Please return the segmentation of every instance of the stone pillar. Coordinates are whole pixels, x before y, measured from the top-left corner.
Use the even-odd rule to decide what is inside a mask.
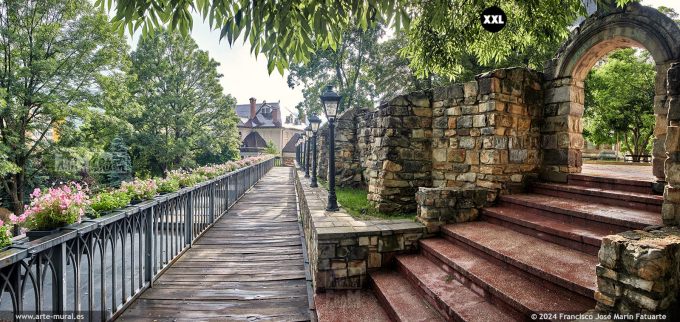
[[[582,164],[581,153],[584,143],[582,132],[582,118],[584,107],[584,87],[583,82],[576,82],[568,77],[554,80],[546,84],[544,100],[544,122],[541,129],[542,139],[541,145],[544,155],[542,175],[547,180],[559,182],[566,182],[568,173],[580,173]]]
[[[667,157],[665,161],[665,178],[667,183],[664,189],[664,202],[662,210],[663,222],[667,225],[680,225],[680,63],[676,63],[671,66],[667,73],[668,113],[668,124],[665,145],[665,149]]]
[[[667,132],[668,121],[667,116],[668,112],[667,74],[671,64],[667,63],[658,63],[656,66],[656,74],[654,104],[655,124],[653,136],[652,162],[653,168],[653,174],[656,178],[656,182],[653,187],[654,191],[662,194],[665,184],[665,175],[664,164],[667,157],[666,154],[665,144]]]

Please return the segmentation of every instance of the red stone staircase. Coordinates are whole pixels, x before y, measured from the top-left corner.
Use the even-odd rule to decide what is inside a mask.
[[[581,313],[593,308],[595,303],[597,252],[604,236],[661,223],[662,196],[653,195],[650,182],[571,175],[567,184],[534,183],[529,193],[502,196],[496,206],[482,209],[479,221],[443,226],[441,237],[421,240],[421,253],[397,256],[395,260],[396,269],[391,271],[378,271],[370,274],[374,292],[389,316],[396,321],[432,321],[445,320],[468,321],[495,321],[530,320],[531,314],[543,312]]]

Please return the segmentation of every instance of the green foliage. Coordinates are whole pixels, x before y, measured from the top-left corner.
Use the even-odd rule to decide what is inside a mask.
[[[143,107],[139,116],[131,116],[128,121],[136,128],[131,144],[135,170],[150,169],[153,174],[159,175],[167,171],[181,167],[196,167],[199,155],[205,159],[220,159],[223,154],[230,157],[238,155],[238,145],[237,117],[233,109],[235,102],[234,98],[224,94],[218,79],[222,76],[217,71],[218,63],[209,57],[206,51],[199,50],[193,39],[164,31],[159,31],[151,37],[141,39],[136,50],[132,55],[132,68],[138,79],[133,89]]]
[[[255,55],[262,53],[267,57],[269,73],[276,69],[282,74],[292,64],[303,64],[309,62],[314,54],[328,49],[341,51],[344,31],[358,28],[365,30],[381,25],[392,26],[398,31],[402,28],[408,29],[409,41],[405,43],[403,53],[410,59],[412,67],[420,77],[433,73],[447,77],[460,75],[465,56],[471,52],[482,65],[501,62],[519,52],[533,51],[541,54],[552,50],[554,43],[563,40],[568,33],[568,28],[578,16],[586,13],[581,0],[525,0],[472,1],[462,0],[428,1],[391,0],[361,1],[339,1],[305,0],[277,1],[197,0],[187,1],[158,0],[151,3],[145,0],[117,0],[115,22],[122,32],[126,26],[129,33],[141,28],[143,35],[167,25],[186,35],[193,25],[191,10],[198,12],[213,28],[221,30],[220,37],[231,44],[242,36]],[[509,22],[501,32],[491,33],[483,30],[479,21],[481,12],[491,5],[497,5],[505,11]],[[617,5],[622,6],[635,0],[616,0]],[[106,0],[97,0],[102,7],[106,7]],[[540,62],[528,61],[529,66]]]
[[[118,187],[122,181],[127,181],[131,179],[131,171],[132,169],[130,157],[128,153],[128,148],[122,138],[116,137],[111,143],[109,150],[111,157],[111,162],[112,168],[107,176],[108,185],[115,187]]]
[[[342,209],[346,211],[354,217],[361,220],[384,219],[415,219],[415,214],[387,214],[378,212],[374,206],[370,204],[367,197],[368,193],[366,189],[347,187],[336,187],[336,194],[337,200]],[[328,185],[326,181],[321,179],[318,179],[319,184],[327,189]]]
[[[2,181],[5,193],[15,213],[19,214],[23,212],[27,187],[37,185],[52,165],[55,153],[68,147],[72,140],[66,139],[89,114],[91,101],[102,89],[97,80],[104,75],[119,75],[128,50],[124,38],[116,34],[106,15],[94,9],[93,5],[87,0],[55,0],[33,1],[7,0],[0,3],[0,84],[2,99],[0,114],[0,122],[3,126],[0,136],[0,151],[5,154],[0,166],[3,170]]]
[[[264,153],[268,154],[275,155],[279,154],[278,150],[276,146],[272,140],[268,141],[264,151]]]
[[[132,181],[123,181],[119,190],[127,194],[132,201],[136,201],[149,200],[153,198],[157,193],[158,188],[154,179],[139,179],[137,178]]]
[[[101,192],[94,196],[91,200],[90,207],[94,210],[93,217],[99,217],[103,213],[114,210],[122,208],[126,206],[130,203],[131,199],[129,195],[124,191],[117,190],[115,191],[105,192]]]
[[[0,222],[2,222],[2,225],[0,225],[0,249],[8,246],[12,245],[12,225],[3,223],[0,219]]]
[[[158,184],[158,192],[161,193],[170,193],[178,191],[180,189],[180,185],[179,180],[172,178],[167,178],[163,179],[157,180]]]
[[[649,153],[655,118],[653,113],[654,95],[655,71],[654,65],[648,52],[629,48],[615,51],[610,54],[601,65],[592,69],[585,80],[585,126],[584,134],[590,141],[596,144],[605,143],[614,143],[617,137],[622,141],[624,149],[633,155],[639,155]]]
[[[325,86],[329,84],[334,84],[338,93],[343,96],[338,112],[357,106],[369,107],[373,105],[372,99],[375,95],[373,80],[368,73],[372,65],[378,63],[375,59],[378,43],[378,39],[382,33],[380,26],[364,30],[360,28],[354,28],[343,32],[343,36],[337,50],[327,49],[322,49],[313,54],[307,62],[291,65],[288,77],[288,85],[292,88],[299,86],[303,86],[304,101],[297,105],[298,111],[306,111],[307,115],[315,114],[322,114],[323,110],[319,96]]]

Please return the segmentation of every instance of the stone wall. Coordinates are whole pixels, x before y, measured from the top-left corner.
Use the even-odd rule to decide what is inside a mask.
[[[416,194],[416,200],[418,207],[417,220],[425,225],[428,229],[428,233],[433,233],[438,231],[440,226],[447,223],[458,223],[476,220],[481,208],[495,201],[496,197],[496,191],[482,188],[462,188],[454,187],[432,188],[422,188],[422,186]]]
[[[371,115],[366,117],[366,127],[362,139],[371,142],[372,149],[361,149],[369,154],[367,158],[368,186],[368,199],[376,206],[379,211],[389,213],[395,212],[412,213],[416,211],[416,206],[414,200],[418,187],[428,187],[432,185],[431,172],[431,163],[432,111],[430,105],[430,93],[424,92],[419,92],[397,97],[382,105]]]
[[[364,178],[364,172],[366,168],[362,162],[366,157],[366,152],[359,149],[358,135],[357,134],[362,128],[356,125],[362,121],[369,109],[361,108],[352,108],[340,114],[337,118],[335,125],[335,133],[336,185],[344,187],[363,187],[367,184]],[[328,134],[328,123],[324,123],[320,128],[317,138],[317,150],[319,165],[318,176],[326,181],[328,177],[328,156],[327,152],[328,148],[327,142]]]
[[[338,117],[336,129],[336,181],[339,186],[368,186],[368,198],[380,211],[388,213],[416,213],[415,195],[419,187],[480,187],[506,192],[523,186],[525,182],[537,176],[541,162],[540,145],[540,122],[543,100],[540,75],[523,68],[499,69],[479,76],[475,81],[396,97],[380,105],[377,110],[350,109]],[[323,125],[318,138],[319,174],[325,180],[327,171],[327,126]]]
[[[598,288],[595,294],[597,305],[596,310],[604,312],[614,312],[622,314],[667,314],[666,319],[653,319],[670,321],[680,319],[680,304],[677,302],[680,294],[680,230],[676,227],[666,227],[650,231],[631,231],[605,237],[599,252],[599,264],[596,269]]]
[[[680,63],[676,63],[667,71],[668,93],[668,123],[665,144],[665,150],[668,157],[665,162],[665,178],[667,183],[664,189],[664,204],[662,210],[663,222],[668,225],[680,225]]]
[[[295,182],[299,205],[299,209],[305,236],[313,287],[317,291],[332,289],[359,289],[367,286],[369,272],[390,265],[394,256],[407,252],[414,252],[417,248],[418,240],[424,236],[426,231],[424,226],[409,219],[361,221],[355,219],[343,211],[333,212],[325,212],[327,191],[322,188],[311,188],[309,179],[303,177],[302,172],[296,171],[296,178]]]
[[[540,121],[542,105],[542,94],[539,74],[522,68],[502,69],[478,76],[475,81],[443,88],[433,89],[433,136],[432,140],[433,180],[433,187],[453,187],[476,186],[502,191],[507,191],[524,183],[529,179],[537,176],[540,163],[539,143],[540,135]]]

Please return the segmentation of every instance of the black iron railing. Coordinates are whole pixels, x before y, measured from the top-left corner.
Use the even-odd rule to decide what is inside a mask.
[[[243,168],[180,191],[156,197],[155,199],[125,208],[103,217],[85,220],[81,223],[63,229],[58,233],[33,241],[15,245],[0,253],[0,320],[52,320],[54,314],[58,315],[56,319],[79,319],[78,314],[86,321],[105,321],[116,317],[143,291],[151,285],[155,279],[207,229],[218,219],[252,186],[274,166],[275,159],[268,160]]]

